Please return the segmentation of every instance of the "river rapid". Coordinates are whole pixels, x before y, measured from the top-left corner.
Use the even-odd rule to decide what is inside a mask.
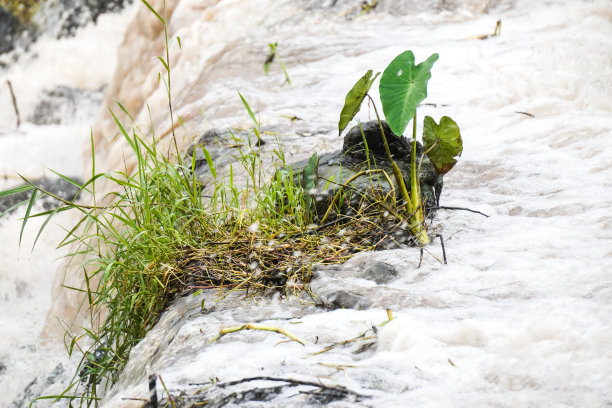
[[[105,407],[139,407],[148,396],[148,374],[161,374],[170,392],[191,394],[215,381],[226,382],[259,376],[286,378],[343,386],[365,397],[328,402],[329,407],[500,406],[604,407],[612,404],[612,148],[612,4],[607,0],[533,2],[525,0],[383,1],[371,12],[360,16],[360,1],[168,0],[169,36],[181,38],[181,49],[174,43],[171,50],[173,104],[185,125],[176,130],[183,148],[208,129],[247,128],[251,122],[236,91],[243,93],[266,129],[276,134],[290,161],[341,148],[336,126],[346,92],[369,68],[380,72],[399,53],[411,48],[419,61],[439,52],[420,117],[450,115],[461,127],[465,151],[455,167],[446,177],[440,205],[475,209],[490,217],[464,211],[439,211],[433,225],[444,238],[448,264],[444,265],[438,238],[426,249],[420,268],[418,248],[406,248],[358,255],[342,266],[321,270],[311,289],[324,300],[343,290],[359,300],[354,308],[330,310],[292,299],[264,298],[247,302],[234,295],[217,302],[211,292],[177,301],[133,351],[121,379],[100,404]],[[86,177],[91,159],[87,154],[91,126],[99,169],[122,169],[125,150],[106,108],[120,100],[145,130],[151,122],[166,144],[170,128],[165,91],[156,80],[161,64],[154,57],[164,52],[161,26],[140,2],[120,14],[99,17],[98,24],[84,27],[71,40],[43,38],[0,69],[0,83],[11,79],[25,123],[16,131],[8,90],[0,87],[0,189],[16,185],[15,171],[32,178],[49,174],[47,167],[72,176]],[[0,221],[0,385],[2,406],[26,406],[33,397],[61,392],[77,363],[68,359],[55,316],[68,320],[78,306],[59,285],[63,282],[62,254],[54,250],[71,218],[68,214],[46,231],[32,252],[37,225],[28,226],[18,246],[21,210]],[[82,90],[75,108],[55,123],[35,124],[34,112],[45,91],[60,86]],[[248,407],[321,406],[308,387],[284,388],[267,401],[243,402]],[[209,344],[220,328],[252,322],[281,327],[309,342],[305,347],[274,333],[247,331],[231,334]],[[363,271],[378,261],[394,266],[396,279],[381,285],[363,277]],[[267,380],[209,390],[211,400],[220,402],[228,393],[280,385]],[[265,76],[262,67],[270,42],[275,42],[293,84],[289,86],[278,63]],[[498,18],[502,20],[501,35],[481,41],[474,36],[492,33]],[[365,334],[373,339],[360,339],[315,355],[326,347]],[[359,119],[370,120],[374,113],[364,105]],[[384,326],[388,308],[395,318]],[[376,84],[371,95],[378,101]],[[272,142],[263,151],[270,155]]]

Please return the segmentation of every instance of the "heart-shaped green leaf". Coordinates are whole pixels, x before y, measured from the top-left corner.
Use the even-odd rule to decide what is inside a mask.
[[[379,88],[380,96],[385,117],[393,132],[398,135],[402,135],[409,122],[415,115],[417,106],[427,97],[427,84],[431,76],[431,68],[438,58],[438,54],[433,54],[424,61],[415,66],[415,59],[412,51],[405,51],[394,59],[385,70],[382,75]]]
[[[366,74],[358,80],[346,96],[344,106],[341,112],[338,126],[339,128],[339,136],[348,124],[359,111],[362,102],[373,83],[380,73],[378,73],[372,78],[373,70],[368,70]]]
[[[423,141],[424,147],[430,160],[439,174],[444,175],[457,163],[454,157],[462,155],[462,141],[458,125],[450,118],[444,115],[440,120],[439,126],[432,117],[426,116],[424,120]]]

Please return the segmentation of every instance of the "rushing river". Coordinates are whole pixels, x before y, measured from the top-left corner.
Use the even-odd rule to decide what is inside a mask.
[[[200,313],[201,296],[178,302],[135,349],[120,381],[103,402],[104,407],[132,407],[142,403],[128,398],[148,398],[148,374],[161,374],[169,390],[194,392],[212,378],[224,382],[259,376],[286,378],[344,386],[368,398],[331,402],[328,406],[508,406],[612,406],[612,106],[612,4],[607,0],[534,2],[525,0],[414,1],[382,0],[372,12],[359,16],[361,1],[179,0],[168,3],[170,38],[180,36],[182,48],[171,46],[173,104],[185,125],[178,129],[183,146],[208,129],[247,128],[250,120],[238,96],[238,89],[255,109],[263,127],[276,133],[291,161],[342,147],[336,126],[346,91],[369,69],[381,71],[398,53],[411,48],[419,62],[435,52],[441,54],[429,83],[427,105],[420,107],[419,116],[452,116],[461,128],[465,148],[457,166],[446,176],[441,205],[477,209],[490,217],[464,211],[439,211],[433,225],[444,238],[448,265],[442,264],[439,239],[427,248],[419,269],[419,249],[409,248],[361,254],[340,267],[322,270],[312,289],[324,298],[341,289],[353,294],[360,309],[331,310],[274,298],[246,303],[232,296],[216,303],[211,294],[205,294],[208,313]],[[26,122],[16,131],[8,90],[0,87],[0,188],[16,184],[15,171],[32,178],[49,174],[46,167],[79,177],[87,175],[87,146],[92,125],[100,168],[119,169],[125,154],[105,106],[121,100],[143,127],[149,126],[147,103],[158,135],[169,134],[166,93],[157,81],[164,32],[140,2],[121,14],[104,16],[69,39],[39,41],[0,71],[0,84],[10,78]],[[2,406],[18,406],[41,394],[59,393],[75,368],[63,349],[55,314],[66,320],[76,308],[58,285],[62,283],[61,253],[53,251],[63,232],[60,225],[51,225],[32,252],[37,225],[26,228],[22,245],[18,245],[21,211],[0,221],[0,385]],[[56,123],[34,124],[34,112],[45,91],[60,86],[79,89],[77,106]],[[220,328],[253,322],[282,327],[309,342],[307,346],[284,342],[279,334],[243,331],[209,344]],[[244,406],[317,406],[312,397],[294,388],[267,402],[247,402]],[[363,278],[363,271],[378,260],[394,266],[398,277],[383,285]],[[261,68],[271,42],[275,42],[293,84],[288,86],[278,63],[266,77]],[[327,346],[354,338],[387,320],[387,308],[396,318],[378,330],[374,344],[362,339],[313,356]],[[481,41],[474,36],[492,33],[498,18],[502,20],[501,35]],[[238,386],[237,390],[278,385],[262,381]],[[364,106],[360,118],[367,121],[372,113]],[[70,214],[58,221],[70,224]]]

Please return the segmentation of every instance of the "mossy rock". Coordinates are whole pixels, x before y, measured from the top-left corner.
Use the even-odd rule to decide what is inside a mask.
[[[387,158],[378,122],[370,121],[354,127],[345,135],[342,150],[320,155],[315,180],[315,188],[308,192],[315,202],[317,215],[323,217],[336,194],[348,180],[363,171],[372,170],[383,170],[388,175],[388,179],[379,171],[371,171],[355,178],[350,184],[352,188],[342,190],[347,193],[344,202],[337,207],[338,211],[349,215],[364,194],[381,197],[389,197],[394,190],[399,205],[401,199],[391,166]],[[432,211],[426,209],[438,206],[443,184],[443,177],[439,175],[427,156],[423,156],[423,146],[417,141],[416,148],[417,167],[421,157],[423,157],[420,170],[420,186],[426,211],[431,215]],[[395,160],[403,176],[406,187],[410,187],[410,161],[412,146],[408,139],[394,134],[387,123],[383,121],[383,127],[393,159]],[[307,159],[287,166],[295,175],[300,174],[299,181],[304,186],[304,169],[308,163]]]

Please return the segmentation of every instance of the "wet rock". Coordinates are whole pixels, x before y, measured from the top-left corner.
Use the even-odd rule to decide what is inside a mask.
[[[116,12],[122,10],[126,5],[131,3],[131,0],[48,0],[42,3],[38,10],[33,17],[32,21],[38,28],[38,34],[46,34],[56,38],[70,37],[75,35],[77,30],[91,22],[95,23],[100,15],[109,12]]]
[[[15,42],[20,30],[20,21],[11,13],[6,9],[0,6],[0,54],[5,53],[11,51],[14,47]]]
[[[77,198],[78,188],[63,179],[54,179],[45,177],[37,180],[32,180],[33,183],[41,188],[67,200],[73,200]],[[24,200],[28,200],[31,195],[31,191],[0,197],[0,214],[1,214],[16,204]],[[40,199],[45,210],[53,209],[58,203],[58,201],[47,196]],[[73,178],[76,182],[81,183],[80,179]]]
[[[326,11],[330,10],[340,15],[344,15],[348,19],[355,19],[367,13],[386,13],[396,15],[413,15],[434,10],[453,12],[464,11],[479,14],[487,13],[502,3],[498,0],[483,1],[481,0],[432,0],[428,1],[416,0],[387,0],[383,1],[367,0],[358,1],[354,0],[303,0],[307,10],[317,10],[321,9]]]
[[[216,168],[221,168],[228,165],[229,163],[238,161],[239,153],[237,148],[241,148],[245,153],[249,151],[249,143],[253,149],[257,149],[260,142],[262,147],[266,143],[262,138],[259,142],[252,131],[239,130],[225,131],[221,131],[214,128],[203,133],[187,150],[183,158],[183,162],[190,167],[192,162],[192,158],[195,151],[195,175],[203,185],[207,185],[212,179],[212,175],[202,148],[205,147],[209,154]],[[272,132],[277,131],[273,128],[261,129],[266,132]]]
[[[42,375],[32,380],[20,394],[10,405],[11,408],[17,408],[28,407],[31,402],[36,398],[45,395],[45,391],[58,382],[58,380],[65,377],[65,370],[62,364],[60,362],[52,371],[45,375]]]
[[[232,142],[231,134],[228,132],[222,132],[215,129],[211,129],[203,133],[187,150],[183,158],[183,162],[190,167],[195,152],[195,165],[194,169],[195,175],[203,184],[207,184],[212,175],[205,156],[202,147],[206,148],[216,166],[219,165],[231,156],[233,149],[231,148]],[[233,134],[240,138],[244,132],[238,132]]]
[[[385,284],[397,279],[398,273],[395,267],[387,263],[383,262],[376,262],[371,264],[370,264],[363,270],[362,277],[366,279],[371,280],[379,284]]]
[[[378,122],[370,121],[354,127],[345,136],[342,150],[320,155],[314,189],[309,192],[314,199],[317,214],[321,217],[325,214],[334,196],[349,179],[356,177],[350,183],[353,189],[345,189],[348,199],[341,212],[350,214],[351,210],[359,201],[363,193],[372,195],[385,196],[394,189],[398,202],[401,200],[390,163],[388,162]],[[420,187],[426,207],[435,207],[439,201],[443,185],[443,178],[425,155],[422,161],[420,175]],[[395,135],[385,121],[383,127],[393,159],[395,160],[402,174],[406,185],[410,187],[410,161],[412,145],[406,138]],[[299,174],[296,178],[303,185],[303,171],[309,160],[304,160],[287,166],[286,171],[291,170],[294,175]],[[416,147],[417,164],[423,153],[423,146],[417,142]],[[391,185],[382,172],[361,173],[369,169],[383,170],[389,177]],[[356,190],[361,194],[351,194]]]
[[[91,117],[95,115],[103,101],[103,95],[102,90],[92,91],[64,86],[58,86],[52,89],[43,91],[40,102],[36,106],[33,113],[29,119],[29,121],[37,125],[61,124],[66,121],[73,122],[75,119]]]
[[[370,308],[371,304],[369,300],[366,297],[352,293],[348,291],[340,289],[340,290],[333,289],[331,290],[324,290],[317,293],[320,306],[322,306],[328,309],[349,309],[364,310]]]

